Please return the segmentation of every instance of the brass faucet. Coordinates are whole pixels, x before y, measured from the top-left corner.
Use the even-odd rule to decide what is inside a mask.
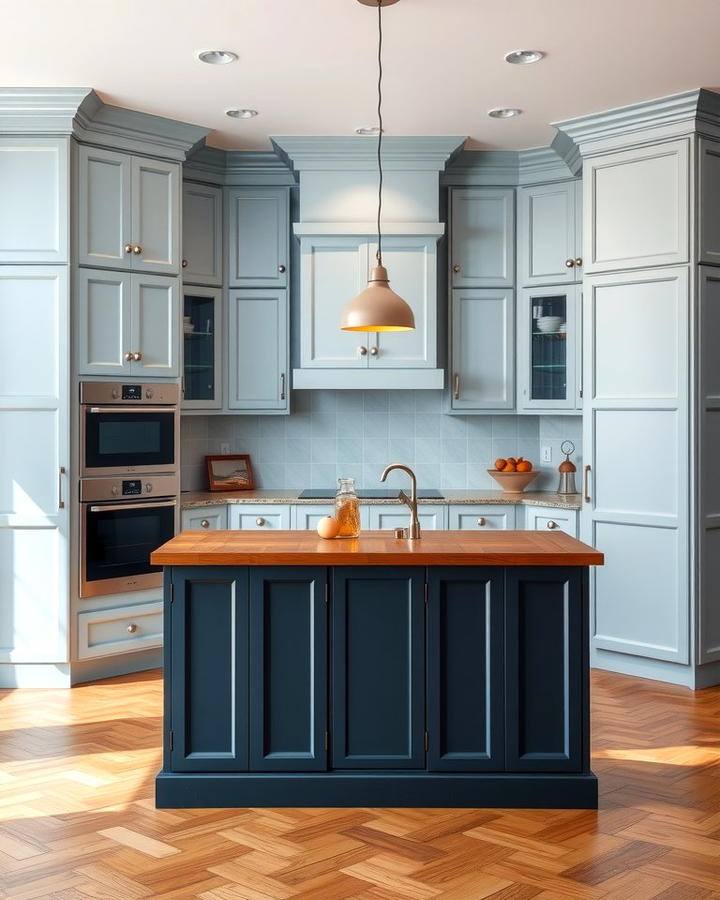
[[[398,498],[401,502],[408,506],[411,515],[411,519],[409,528],[399,528],[395,529],[395,537],[413,540],[421,539],[421,531],[418,518],[417,505],[417,488],[416,477],[413,471],[405,464],[394,463],[387,466],[384,470],[379,481],[385,482],[387,475],[393,470],[398,469],[403,471],[409,476],[411,483],[411,496],[409,499],[403,490],[399,491]]]

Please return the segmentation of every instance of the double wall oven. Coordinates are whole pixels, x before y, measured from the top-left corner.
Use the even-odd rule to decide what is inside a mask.
[[[85,382],[80,385],[81,442],[80,447],[80,597],[91,597],[156,587],[162,584],[162,569],[149,563],[149,553],[176,534],[179,516],[179,386],[175,384],[128,384]]]

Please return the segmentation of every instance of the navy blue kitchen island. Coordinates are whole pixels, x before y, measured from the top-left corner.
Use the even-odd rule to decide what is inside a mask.
[[[588,565],[602,565],[602,554],[566,535],[531,532],[430,532],[417,541],[397,540],[388,532],[370,532],[354,540],[323,541],[312,532],[183,532],[153,554],[152,561],[165,566],[165,694],[164,763],[156,782],[157,807],[359,806],[596,808],[597,780],[590,768],[588,629]]]

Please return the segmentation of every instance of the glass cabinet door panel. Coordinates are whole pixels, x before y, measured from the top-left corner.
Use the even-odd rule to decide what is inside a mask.
[[[565,401],[568,395],[568,296],[564,294],[532,296],[529,313],[531,317],[530,364],[530,399],[545,401]]]
[[[209,291],[205,293],[186,293],[184,297],[183,317],[184,377],[184,405],[197,408],[217,408],[220,404],[219,383],[220,379],[219,360],[219,291]]]

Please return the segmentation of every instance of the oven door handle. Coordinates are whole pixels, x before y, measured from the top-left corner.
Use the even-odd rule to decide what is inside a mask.
[[[87,412],[97,414],[118,413],[123,414],[140,412],[147,413],[174,413],[178,407],[169,405],[161,407],[153,407],[141,406],[133,407],[115,406],[99,407],[93,406],[85,408]]]
[[[175,506],[177,505],[175,500],[169,500],[171,501],[157,502],[133,503],[129,501],[123,504],[101,505],[91,505],[88,510],[93,513],[102,512],[110,512],[121,511],[131,509],[157,508]]]

